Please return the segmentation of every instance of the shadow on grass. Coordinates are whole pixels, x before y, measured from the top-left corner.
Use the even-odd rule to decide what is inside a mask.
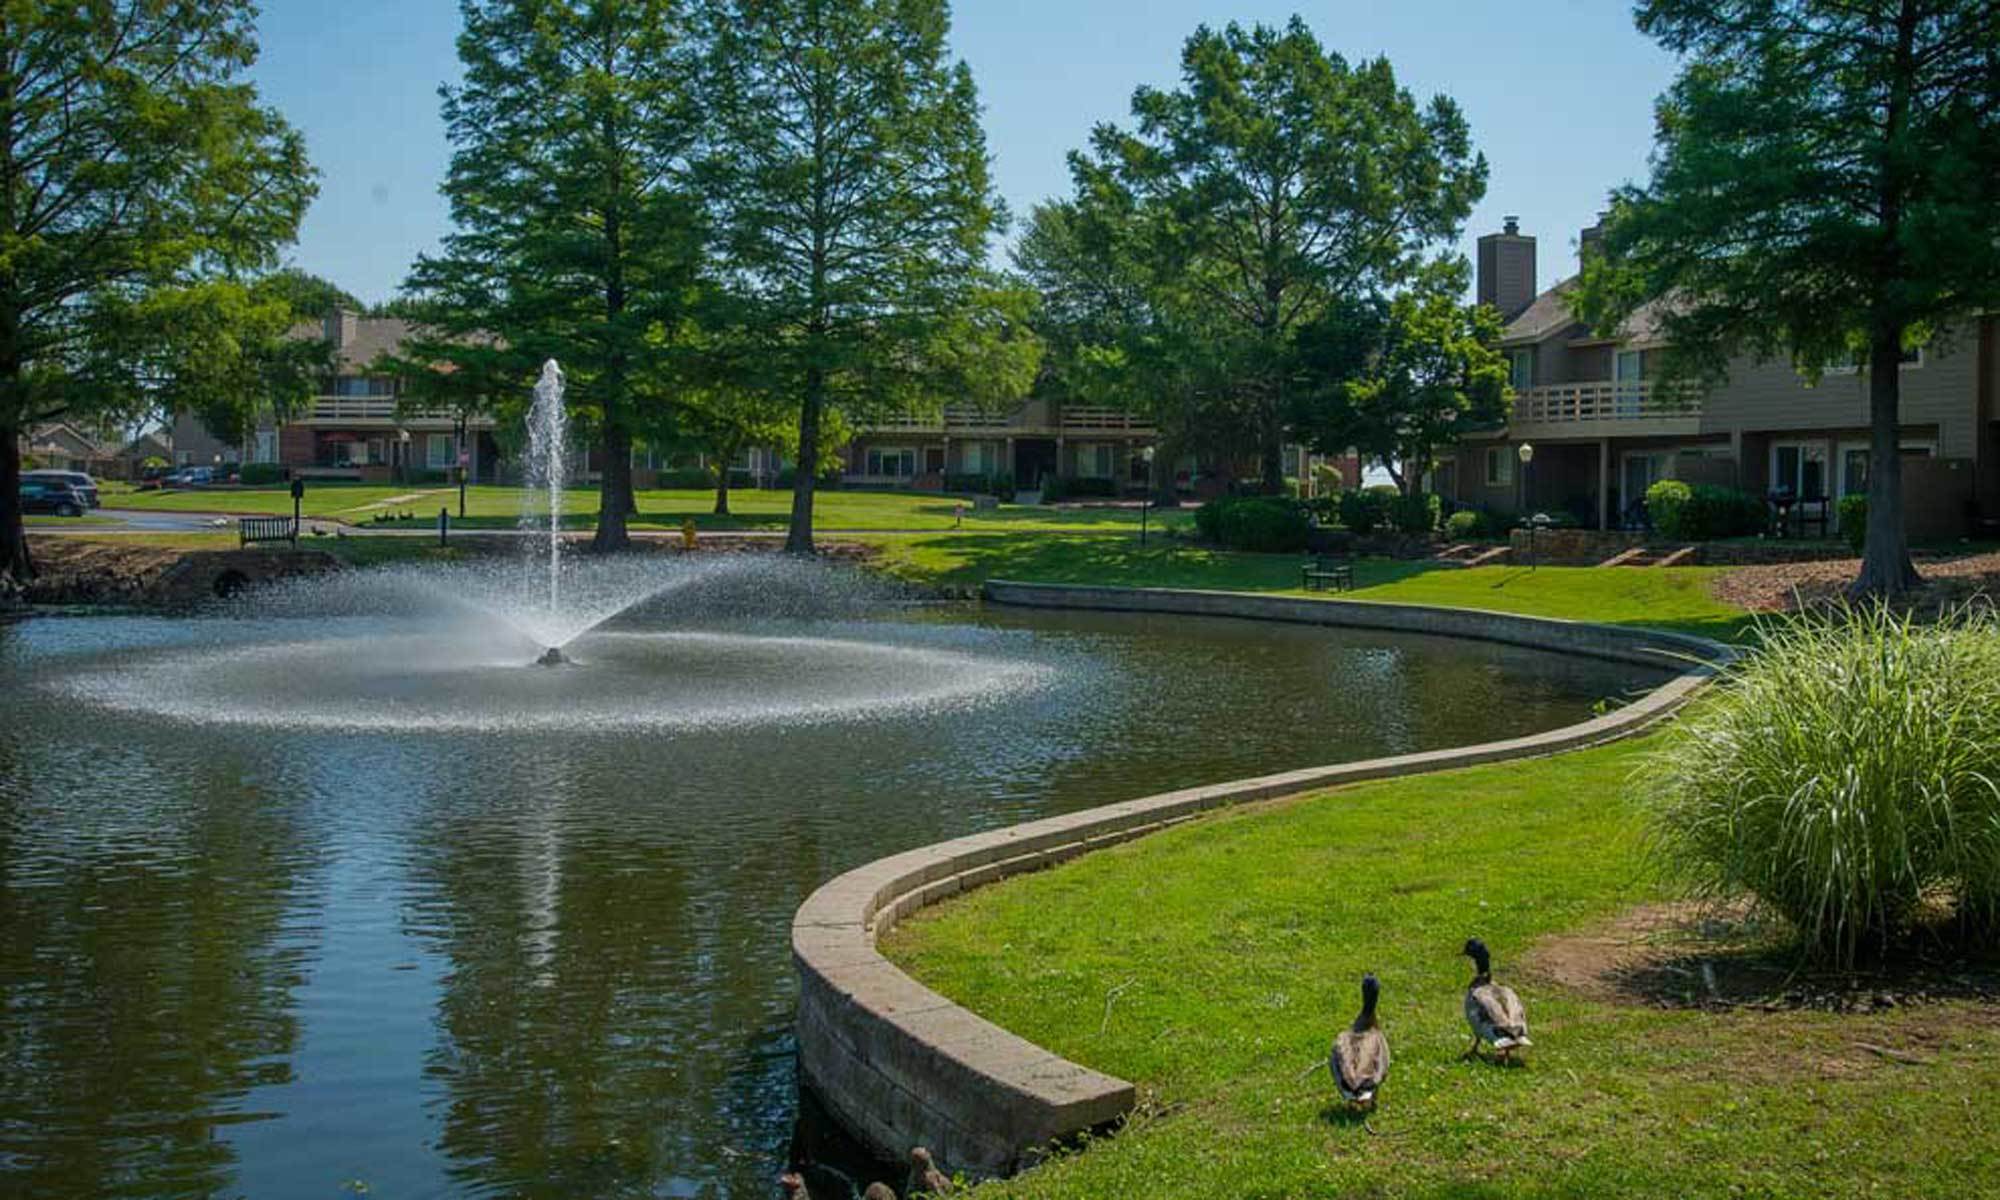
[[[1291,591],[1300,589],[1303,555],[1230,553],[1154,540],[1142,548],[1136,536],[984,534],[971,533],[932,536],[906,548],[896,565],[899,574],[926,582],[972,586],[990,579],[1142,587],[1180,587],[1218,590]],[[1428,563],[1365,559],[1355,564],[1356,588],[1378,586],[1443,568]]]

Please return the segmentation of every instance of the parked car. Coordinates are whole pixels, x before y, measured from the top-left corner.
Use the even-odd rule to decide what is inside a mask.
[[[214,481],[214,470],[209,467],[190,467],[181,469],[166,477],[165,485],[169,487],[194,487],[207,485]]]
[[[69,483],[60,481],[22,478],[18,494],[22,512],[26,514],[49,514],[66,517],[81,517],[86,510],[87,504]]]
[[[20,475],[23,482],[35,480],[64,483],[70,487],[88,508],[100,507],[99,491],[95,480],[85,472],[43,468],[25,471]]]

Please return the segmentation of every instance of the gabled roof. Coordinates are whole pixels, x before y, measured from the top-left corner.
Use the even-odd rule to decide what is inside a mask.
[[[1502,343],[1514,345],[1532,344],[1579,327],[1581,323],[1572,308],[1571,299],[1580,279],[1573,275],[1537,296],[1526,309],[1506,325],[1502,332]],[[1663,300],[1653,300],[1637,309],[1620,329],[1617,341],[1628,346],[1645,347],[1663,345],[1665,340],[1663,327],[1667,306]],[[1571,336],[1589,338],[1595,335],[1584,327]]]

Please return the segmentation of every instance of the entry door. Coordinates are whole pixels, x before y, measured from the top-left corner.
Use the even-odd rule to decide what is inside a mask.
[[[1773,491],[1788,491],[1796,498],[1806,499],[1827,497],[1827,467],[1824,443],[1779,443],[1772,446],[1771,485]]]
[[[1622,459],[1620,500],[1621,510],[1617,515],[1622,518],[1637,505],[1643,502],[1649,488],[1664,477],[1665,455],[1657,453],[1627,453]]]
[[[1643,402],[1643,353],[1635,350],[1619,350],[1614,355],[1614,380],[1617,412],[1624,416],[1635,416],[1640,413]]]

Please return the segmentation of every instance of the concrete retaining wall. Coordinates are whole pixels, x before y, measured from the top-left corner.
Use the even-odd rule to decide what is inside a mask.
[[[1560,752],[1625,737],[1671,714],[1731,652],[1715,643],[1675,634],[1453,609],[1228,593],[993,583],[985,590],[992,602],[1030,606],[1198,614],[1466,637],[1677,669],[1681,673],[1636,703],[1565,729],[1495,743],[1292,771],[1121,802],[944,842],[869,863],[834,879],[810,895],[795,916],[791,938],[801,985],[797,1026],[801,1073],[834,1115],[876,1152],[899,1161],[913,1145],[926,1145],[948,1169],[987,1175],[1007,1174],[1033,1162],[1052,1142],[1120,1119],[1135,1103],[1134,1085],[1060,1058],[928,990],[878,954],[875,939],[905,915],[953,894],[1179,824],[1219,807],[1379,778]]]

